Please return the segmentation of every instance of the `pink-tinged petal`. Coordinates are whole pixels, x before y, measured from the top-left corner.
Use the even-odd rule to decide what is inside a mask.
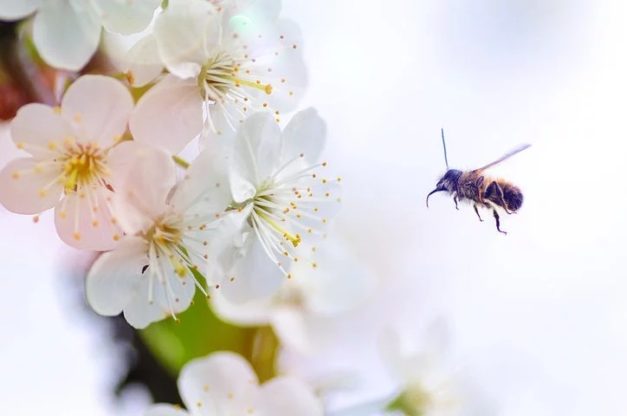
[[[215,14],[215,9],[209,2],[200,0],[171,1],[167,9],[157,18],[154,27],[154,32],[161,58],[170,72],[180,78],[196,78],[209,56],[209,48],[214,49],[219,42],[221,29],[219,16]]]
[[[324,414],[321,401],[314,395],[311,389],[306,384],[299,380],[288,377],[279,377],[269,381],[261,386],[260,406],[263,410],[263,415],[284,416],[290,416],[294,415],[303,416],[321,416]]]
[[[98,251],[106,251],[114,248],[124,233],[114,219],[109,207],[110,203],[107,199],[111,199],[113,192],[98,185],[98,187],[91,187],[68,193],[57,205],[55,209],[55,223],[57,231],[60,237],[66,244],[79,249]]]
[[[119,140],[126,130],[128,120],[133,108],[133,100],[127,88],[121,83],[113,78],[97,75],[86,75],[81,77],[69,87],[63,98],[61,107],[63,116],[72,123],[73,128],[81,142],[96,142],[101,146],[105,148],[112,146]]]
[[[242,202],[254,196],[257,186],[270,177],[279,162],[281,147],[281,132],[279,127],[272,116],[267,111],[251,115],[241,126],[235,139],[233,159],[230,175],[231,181],[231,191],[236,202]]]
[[[229,352],[216,352],[206,357],[190,361],[182,370],[178,380],[179,392],[187,408],[199,410],[201,415],[214,416],[213,409],[221,409],[226,414],[247,415],[247,409],[256,407],[256,391],[258,387],[257,377],[250,365],[239,355]]]
[[[138,288],[134,297],[124,309],[124,316],[128,323],[134,327],[140,329],[147,327],[151,323],[170,318],[175,315],[187,309],[191,303],[195,292],[195,285],[189,274],[181,278],[174,273],[166,270],[167,259],[161,257],[160,266],[163,270],[164,280],[160,280],[156,274],[156,270],[151,270],[152,267],[157,267],[154,262],[145,270]]]
[[[180,80],[173,76],[167,76],[152,88],[139,100],[130,120],[130,130],[136,140],[144,143],[163,147],[172,153],[178,153],[193,139],[201,132],[203,123],[202,102],[198,87],[194,80]]]
[[[0,0],[0,19],[9,21],[16,20],[23,18],[34,12],[41,4],[43,0]]]
[[[276,293],[280,287],[286,280],[285,275],[270,258],[252,229],[249,228],[243,232],[243,240],[242,245],[231,248],[227,255],[222,256],[224,270],[222,275],[216,279],[220,285],[219,289],[224,297],[229,301],[237,303],[246,302],[256,299],[266,298]],[[288,268],[289,264],[288,258],[281,258],[283,267]]]
[[[203,216],[209,216],[217,218],[223,214],[232,201],[228,183],[228,165],[230,158],[230,150],[226,143],[221,142],[207,148],[199,154],[188,169],[184,178],[179,184],[169,204],[180,212],[185,212],[189,215],[196,213]]]
[[[190,416],[190,414],[186,411],[177,406],[166,404],[158,404],[150,407],[144,414],[144,416]]]
[[[122,1],[116,0],[94,0],[101,13],[102,23],[105,28],[109,31],[126,35],[136,33],[142,31],[148,26],[152,19],[156,8],[160,6],[161,0]]]
[[[152,146],[132,140],[121,142],[109,150],[107,156],[107,165],[110,173],[106,179],[113,189],[115,191],[123,186],[128,177],[128,173],[131,168],[134,168],[138,160],[142,158],[149,157],[163,153],[163,151]]]
[[[126,72],[128,80],[133,86],[140,87],[145,85],[157,78],[163,72],[163,65],[160,58],[155,37],[151,34],[141,39],[129,49],[124,59],[125,65],[124,71]]]
[[[309,108],[295,114],[283,131],[283,146],[282,160],[288,161],[302,154],[307,162],[311,165],[318,161],[325,143],[326,135],[326,125],[315,109]]]
[[[38,158],[51,158],[56,152],[62,148],[64,140],[72,136],[73,132],[69,124],[59,113],[52,108],[46,105],[36,103],[32,103],[24,106],[18,110],[16,117],[11,121],[11,136],[16,145]]]
[[[36,214],[53,207],[59,200],[63,191],[63,183],[58,180],[59,175],[62,168],[51,162],[38,162],[31,158],[21,158],[10,162],[0,172],[0,202],[10,211],[21,214]]]
[[[148,260],[146,255],[147,247],[146,243],[143,239],[135,237],[125,237],[114,251],[102,254],[95,262],[87,275],[86,284],[86,294],[88,303],[97,313],[107,316],[113,316],[119,314],[129,303],[136,294],[142,279],[142,270]]]
[[[131,234],[146,230],[151,227],[155,220],[166,211],[166,200],[176,181],[176,175],[174,163],[169,154],[159,148],[148,146],[133,146],[132,158],[123,178],[116,182],[113,200],[113,211],[118,222],[125,232]],[[113,158],[123,165],[122,156],[117,157],[114,153]],[[123,154],[121,149],[114,148],[119,156]]]
[[[95,12],[87,2],[55,1],[44,1],[40,7],[38,12],[35,16],[33,34],[34,42],[43,59],[54,67],[76,71],[82,68],[89,60],[98,47],[101,29],[101,22]]]

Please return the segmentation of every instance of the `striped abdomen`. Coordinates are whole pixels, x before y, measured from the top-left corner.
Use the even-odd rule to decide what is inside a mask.
[[[518,210],[522,206],[523,200],[523,195],[519,188],[507,182],[500,180],[492,180],[485,189],[483,196],[483,198],[509,211],[514,212]]]

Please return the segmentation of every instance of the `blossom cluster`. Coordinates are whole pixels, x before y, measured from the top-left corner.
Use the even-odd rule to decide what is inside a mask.
[[[207,0],[131,1],[109,0],[0,0],[0,20],[25,20],[40,58],[64,76],[58,103],[30,103],[20,108],[10,125],[11,138],[22,154],[0,170],[0,204],[13,213],[35,216],[52,209],[57,233],[67,245],[99,254],[86,276],[86,301],[101,316],[121,315],[137,330],[187,311],[199,291],[221,318],[239,325],[271,325],[283,346],[308,354],[316,341],[310,326],[313,316],[333,316],[352,307],[367,297],[371,275],[345,248],[328,225],[341,207],[340,180],[322,158],[326,135],[325,123],[314,108],[296,111],[307,83],[300,30],[296,24],[280,17],[280,0]],[[256,373],[242,357],[226,351],[188,362],[179,376],[179,387],[186,409],[159,404],[147,411],[149,416],[248,414],[275,415],[323,415],[323,402],[303,380],[282,375],[260,385]],[[81,71],[95,54],[104,33],[135,36],[112,71]],[[426,390],[401,379],[398,393],[385,403],[391,411],[425,412],[433,404]],[[410,391],[419,391],[420,400],[397,407],[399,398],[413,397]]]

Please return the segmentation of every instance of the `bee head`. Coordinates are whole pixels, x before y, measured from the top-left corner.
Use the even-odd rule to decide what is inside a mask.
[[[426,202],[428,208],[428,203],[429,197],[433,194],[437,192],[445,191],[453,193],[456,190],[459,179],[462,174],[462,171],[454,169],[449,169],[436,184],[436,188],[427,195]]]

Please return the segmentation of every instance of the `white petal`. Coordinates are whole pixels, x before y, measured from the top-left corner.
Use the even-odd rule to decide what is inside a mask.
[[[269,98],[269,102],[272,107],[284,113],[294,110],[297,106],[304,93],[308,83],[306,67],[302,57],[302,38],[299,27],[297,24],[289,20],[281,19],[276,26],[276,31],[274,36],[283,36],[279,47],[272,48],[279,50],[279,54],[273,61],[271,65],[272,69],[271,76],[269,80],[273,87],[273,91]]]
[[[156,219],[166,211],[166,204],[168,195],[175,184],[176,176],[174,163],[169,154],[159,148],[147,146],[135,146],[131,165],[126,172],[126,177],[120,181],[113,198],[113,206],[115,215],[119,223],[126,233],[132,234],[146,230],[153,224]],[[123,150],[113,148],[121,154]]]
[[[215,143],[215,145],[207,148],[199,154],[187,171],[184,180],[180,183],[172,197],[171,205],[181,212],[185,212],[189,215],[193,212],[197,212],[202,215],[209,216],[222,215],[232,201],[228,184],[228,166],[230,155],[230,150],[226,143]]]
[[[55,209],[55,225],[60,238],[67,244],[78,249],[98,251],[105,251],[113,249],[123,234],[119,226],[111,221],[112,214],[109,210],[106,198],[110,198],[113,193],[106,188],[97,184],[97,187],[84,189],[66,194],[62,200],[57,205]]]
[[[59,200],[63,191],[63,184],[56,179],[60,173],[58,168],[49,164],[40,164],[32,158],[21,158],[10,162],[0,172],[0,202],[10,211],[21,214],[36,214],[44,211],[54,206]]]
[[[159,7],[161,0],[122,1],[119,0],[94,0],[101,13],[102,23],[105,28],[110,31],[122,34],[130,34],[139,32],[145,29],[151,21],[157,7]]]
[[[233,160],[230,177],[233,197],[236,202],[242,202],[252,197],[256,191],[256,186],[260,185],[264,180],[268,179],[279,162],[281,147],[281,134],[280,129],[272,116],[265,112],[260,112],[249,117],[241,126],[235,140]]]
[[[294,350],[307,353],[311,350],[312,343],[307,330],[307,323],[302,308],[285,306],[276,308],[273,312],[271,319],[272,326],[282,343]]]
[[[198,0],[189,0],[184,2],[178,1],[171,2],[165,12],[160,15],[155,22],[154,33],[162,60],[170,72],[180,78],[195,78],[209,56],[208,52],[209,48],[215,49],[220,37],[220,23],[219,16],[215,14],[214,8],[209,2]]]
[[[138,329],[144,328],[154,322],[169,318],[187,309],[191,303],[195,292],[195,287],[194,283],[189,275],[181,277],[165,268],[166,259],[161,259],[164,281],[160,280],[151,267],[156,266],[154,262],[144,272],[139,286],[134,297],[124,309],[124,316],[128,323]]]
[[[160,58],[155,37],[151,34],[139,40],[133,47],[131,47],[124,58],[125,66],[123,69],[127,74],[130,83],[134,86],[140,87],[152,81],[160,75],[163,70],[163,65]]]
[[[43,0],[0,0],[0,19],[5,20],[17,20],[25,17],[32,13],[39,7]]]
[[[137,104],[130,121],[130,129],[135,139],[141,142],[163,147],[172,153],[178,153],[193,139],[201,132],[203,120],[202,109],[202,102],[198,87],[194,80],[180,80],[172,76],[167,76],[145,94],[144,94]]]
[[[263,415],[282,416],[321,416],[324,414],[321,402],[312,392],[308,386],[299,380],[288,377],[278,377],[262,385],[261,389],[262,395],[262,400],[260,407],[264,410]]]
[[[44,1],[34,19],[34,42],[43,59],[54,67],[76,71],[82,68],[89,60],[98,47],[101,29],[100,19],[96,15],[94,10],[86,3],[82,4],[73,1]]]
[[[261,106],[262,103],[268,103],[270,108],[282,114],[295,109],[304,92],[307,82],[307,75],[301,52],[302,44],[300,33],[297,25],[287,20],[281,20],[276,24],[266,24],[248,19],[244,16],[237,16],[231,20],[225,39],[226,50],[238,50],[246,46],[248,60],[243,63],[239,72],[243,78],[254,81],[259,80],[262,85],[270,84],[273,88],[269,96],[264,90],[247,88],[247,92],[251,95],[251,102]]]
[[[295,263],[292,269],[293,277],[292,281],[301,282],[305,286],[307,309],[318,315],[331,316],[350,310],[362,302],[371,294],[374,287],[375,279],[373,273],[347,250],[347,245],[337,240],[325,240],[316,251],[315,260],[318,268],[313,269],[305,262]]]
[[[220,280],[221,284],[219,289],[226,299],[238,303],[268,297],[274,294],[286,280],[285,275],[269,257],[251,228],[244,232],[242,245],[233,247],[227,256],[222,257],[223,265],[225,271]],[[284,268],[289,268],[288,261],[282,258]]]
[[[60,149],[64,140],[73,134],[71,127],[58,112],[46,105],[34,103],[25,105],[19,109],[16,116],[11,123],[11,135],[13,140],[17,145],[33,155],[43,158],[52,158],[51,148]]]
[[[101,255],[92,266],[87,276],[86,285],[86,294],[89,304],[97,313],[107,316],[113,316],[119,314],[127,305],[134,296],[139,287],[142,276],[142,268],[147,264],[146,243],[143,239],[134,237],[125,237],[120,243],[116,250]]]
[[[184,402],[189,409],[196,409],[201,411],[203,415],[215,415],[213,409],[222,409],[218,414],[246,414],[245,410],[252,405],[258,385],[257,377],[251,367],[245,359],[235,353],[227,352],[217,352],[206,357],[190,361],[182,370],[178,381],[179,391]]]
[[[72,123],[74,130],[82,142],[96,142],[101,146],[106,148],[114,145],[126,131],[127,123],[133,107],[133,101],[129,92],[123,84],[113,78],[99,75],[85,75],[76,80],[68,89],[63,98],[61,106],[63,116]]]
[[[214,312],[223,320],[239,325],[251,326],[249,325],[262,326],[270,323],[270,319],[275,307],[272,298],[268,298],[242,303],[234,303],[228,300],[222,295],[220,291],[213,291],[211,298],[211,304]]]
[[[190,416],[190,414],[186,411],[177,406],[170,405],[166,404],[157,404],[150,407],[144,414],[144,416]]]
[[[304,154],[305,159],[311,164],[318,161],[325,143],[326,135],[326,125],[315,109],[309,108],[295,114],[285,128],[283,134],[283,140],[284,146],[282,159],[285,161],[292,159],[300,154]]]

